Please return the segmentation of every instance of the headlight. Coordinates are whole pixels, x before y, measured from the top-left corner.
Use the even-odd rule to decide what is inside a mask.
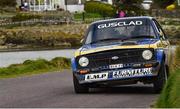
[[[84,57],[81,57],[79,60],[79,65],[83,67],[86,67],[89,63],[89,62],[88,58]]]
[[[142,57],[146,60],[150,60],[153,56],[152,52],[149,50],[144,50],[142,54]]]

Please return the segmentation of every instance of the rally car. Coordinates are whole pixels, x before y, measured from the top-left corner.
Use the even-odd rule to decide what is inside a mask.
[[[75,56],[72,60],[72,67],[73,75],[74,89],[76,93],[85,93],[89,92],[89,88],[95,87],[134,84],[141,82],[145,84],[153,84],[154,91],[159,92],[161,91],[164,85],[167,80],[169,72],[169,59],[170,55],[169,48],[170,44],[163,30],[158,22],[154,18],[150,17],[142,16],[144,17],[130,17],[113,19],[98,21],[91,24],[88,29],[83,42],[83,46],[75,52]]]

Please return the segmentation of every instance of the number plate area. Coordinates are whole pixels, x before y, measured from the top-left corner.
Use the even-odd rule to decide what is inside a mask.
[[[108,79],[108,72],[104,73],[103,73],[89,74],[85,75],[85,81],[91,81],[104,80]]]
[[[152,70],[152,68],[142,68],[140,69],[127,69],[117,70],[113,70],[106,72],[98,73],[90,74],[86,74],[85,77],[85,81],[98,81],[112,79],[110,80],[115,79],[119,79],[117,78],[121,79],[121,78],[136,77],[149,76],[153,75]]]
[[[148,75],[152,75],[152,68],[144,68],[142,69],[128,69],[116,71],[113,71],[112,74],[113,75],[112,78],[120,78],[133,77],[144,76]]]

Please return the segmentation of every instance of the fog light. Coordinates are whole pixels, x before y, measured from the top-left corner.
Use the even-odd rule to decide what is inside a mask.
[[[154,65],[150,64],[145,64],[145,67],[152,67]]]
[[[82,74],[87,74],[88,72],[88,70],[80,70],[79,73]]]

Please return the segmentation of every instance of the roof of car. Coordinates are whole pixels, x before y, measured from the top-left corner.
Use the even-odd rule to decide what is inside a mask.
[[[151,19],[149,20],[153,19],[153,17],[147,16],[138,16],[134,17],[127,17],[119,18],[109,19],[96,21],[91,24],[101,23],[109,21],[113,21],[122,20],[135,19]]]

